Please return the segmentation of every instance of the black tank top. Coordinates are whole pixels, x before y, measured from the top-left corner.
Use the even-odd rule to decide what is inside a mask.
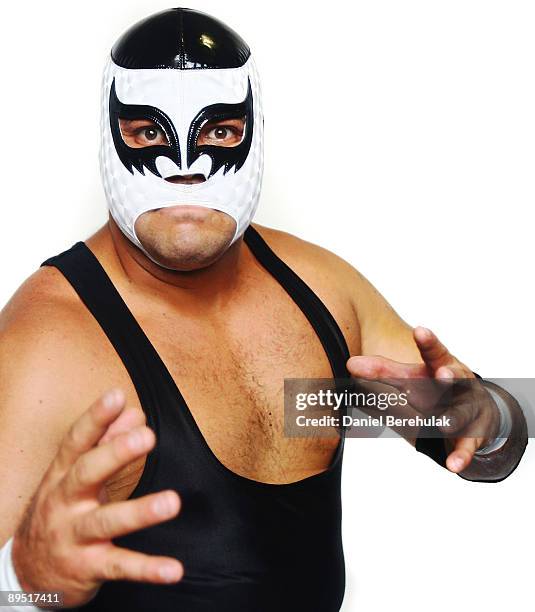
[[[135,387],[148,424],[156,434],[157,444],[148,456],[140,479],[130,499],[165,489],[175,489],[181,497],[182,509],[175,519],[114,539],[116,545],[151,554],[175,557],[183,563],[185,572],[182,581],[171,585],[157,585],[124,581],[107,581],[92,601],[79,609],[91,611],[172,612],[337,612],[343,599],[345,577],[341,533],[341,473],[344,439],[343,433],[330,466],[323,472],[289,484],[267,484],[240,476],[224,466],[211,451],[171,375],[95,256],[82,241],[66,251],[43,262],[60,270],[103,329],[125,366]],[[336,321],[319,298],[269,247],[255,229],[249,226],[243,239],[257,260],[276,279],[304,313],[322,343],[335,378],[349,377],[345,365],[349,355],[348,348]]]

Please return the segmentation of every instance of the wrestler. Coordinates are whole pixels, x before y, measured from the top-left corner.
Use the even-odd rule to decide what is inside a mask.
[[[89,610],[170,611],[339,611],[344,592],[340,484],[344,437],[290,439],[282,434],[284,378],[412,377],[474,377],[472,371],[450,353],[431,331],[408,326],[361,274],[336,255],[287,233],[251,224],[260,193],[263,164],[263,118],[258,74],[248,46],[235,31],[208,15],[188,9],[170,9],[134,25],[114,44],[103,78],[100,162],[110,215],[107,224],[89,238],[45,262],[17,291],[0,316],[0,425],[2,585],[17,584],[27,592],[62,591],[65,606]],[[501,411],[490,401],[467,418],[442,463],[453,472],[472,479],[499,480],[514,470],[526,444],[523,415],[513,401],[507,406],[510,426],[503,435]],[[488,435],[469,435],[474,423],[485,423]],[[416,441],[417,448],[441,459],[430,444]]]

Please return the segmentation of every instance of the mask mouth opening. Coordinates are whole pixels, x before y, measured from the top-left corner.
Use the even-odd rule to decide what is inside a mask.
[[[190,185],[200,184],[206,182],[206,177],[201,173],[195,173],[193,174],[189,174],[179,175],[177,174],[165,177],[165,181],[169,182],[173,184]]]

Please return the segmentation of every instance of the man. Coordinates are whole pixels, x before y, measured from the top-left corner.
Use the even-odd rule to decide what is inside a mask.
[[[51,259],[24,283],[2,312],[0,323],[0,462],[2,466],[1,561],[6,583],[15,579],[26,592],[62,591],[65,606],[93,610],[228,611],[299,610],[328,612],[340,609],[345,584],[340,529],[340,479],[344,437],[286,438],[282,432],[284,378],[305,378],[474,378],[474,374],[424,328],[411,329],[355,269],[328,251],[287,234],[251,224],[261,187],[263,122],[259,82],[249,48],[233,30],[207,15],[187,9],[170,9],[136,24],[115,44],[103,78],[101,170],[110,211],[109,222],[86,241]],[[453,472],[475,480],[500,480],[513,471],[526,445],[525,423],[518,407],[504,395],[507,411],[491,402],[461,414],[445,465]],[[417,447],[444,463],[442,440],[419,436]]]

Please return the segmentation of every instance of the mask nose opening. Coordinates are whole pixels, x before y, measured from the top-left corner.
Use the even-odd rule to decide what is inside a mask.
[[[176,184],[185,184],[187,185],[204,183],[206,181],[206,177],[201,173],[194,173],[196,174],[174,175],[165,178],[165,180],[171,183]]]

